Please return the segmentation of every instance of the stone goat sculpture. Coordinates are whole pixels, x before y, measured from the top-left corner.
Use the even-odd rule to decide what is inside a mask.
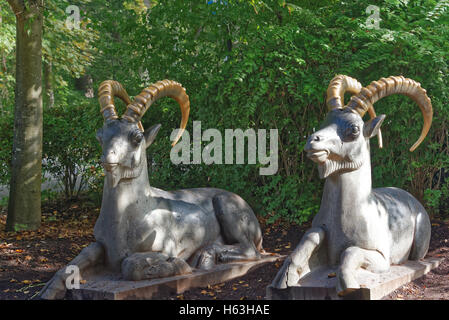
[[[217,262],[230,262],[240,260],[258,260],[262,251],[262,234],[258,221],[249,205],[237,195],[220,189],[208,188],[190,189],[168,192],[150,186],[148,179],[146,149],[152,144],[161,126],[156,124],[144,132],[140,120],[151,104],[162,97],[169,96],[179,103],[182,113],[181,128],[173,144],[181,137],[187,123],[190,107],[189,98],[184,89],[180,84],[170,80],[159,81],[145,89],[131,102],[126,92],[120,83],[108,79],[99,86],[99,101],[105,125],[97,132],[97,137],[102,147],[101,161],[106,174],[100,214],[94,229],[95,242],[86,247],[69,265],[77,265],[81,275],[96,266],[121,273],[126,280],[138,280],[172,276],[191,272],[191,268],[211,269]],[[50,280],[41,292],[41,297],[46,299],[61,298],[66,294],[65,281],[67,277],[64,267]],[[128,106],[121,119],[117,115],[114,104],[114,96],[121,98]]]
[[[373,82],[363,89],[357,80],[340,74],[332,80],[327,91],[327,104],[330,111],[320,129],[308,137],[305,149],[309,158],[317,164],[320,178],[326,179],[320,209],[312,223],[312,228],[307,231],[294,251],[286,260],[273,281],[272,286],[279,289],[298,284],[301,278],[320,267],[327,266],[337,267],[337,292],[341,297],[361,287],[355,277],[356,270],[360,267],[376,273],[388,271],[391,264],[400,264],[409,259],[416,260],[424,258],[428,250],[431,229],[429,217],[421,204],[406,191],[396,188],[384,188],[372,189],[369,139],[377,134],[385,116],[376,116],[373,105],[379,99],[394,94],[403,94],[412,98],[421,109],[424,119],[421,135],[410,151],[414,150],[424,139],[430,128],[433,113],[430,100],[418,82],[400,76],[385,78]],[[353,94],[348,104],[344,105],[344,92],[349,92]],[[372,118],[366,122],[361,119],[367,110]]]

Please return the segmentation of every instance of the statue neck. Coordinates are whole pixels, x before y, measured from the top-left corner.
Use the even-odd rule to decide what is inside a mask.
[[[145,213],[144,207],[148,208],[144,199],[150,199],[150,186],[148,178],[147,165],[146,158],[144,158],[141,163],[142,169],[140,175],[135,178],[129,179],[122,179],[115,188],[111,188],[108,179],[105,178],[102,203],[101,212],[105,211],[109,215],[115,215],[122,216],[129,211]]]
[[[367,158],[359,169],[352,171],[339,174],[339,172],[328,177],[325,183],[321,207],[328,207],[351,208],[356,207],[355,204],[366,202],[372,190],[370,157]]]

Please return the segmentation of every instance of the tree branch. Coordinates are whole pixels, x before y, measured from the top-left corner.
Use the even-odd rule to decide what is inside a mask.
[[[14,13],[17,15],[23,12],[25,8],[23,2],[24,1],[18,0],[7,0],[7,1],[11,7]]]

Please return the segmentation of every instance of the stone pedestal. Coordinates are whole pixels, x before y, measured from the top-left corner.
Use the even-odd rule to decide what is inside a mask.
[[[95,274],[86,277],[86,283],[80,285],[80,289],[76,289],[70,290],[71,298],[79,300],[83,299],[102,300],[126,300],[149,299],[160,299],[168,294],[181,293],[191,288],[198,287],[205,287],[208,285],[212,285],[239,277],[267,263],[273,262],[283,257],[279,255],[263,255],[262,259],[255,261],[250,261],[216,265],[212,270],[196,270],[190,274],[150,280],[132,281],[125,281],[120,274],[107,273]]]
[[[323,268],[310,273],[300,280],[298,285],[282,289],[277,289],[270,286],[267,287],[267,299],[272,300],[339,300],[343,299],[360,300],[377,300],[382,298],[401,286],[422,276],[439,265],[441,259],[432,258],[428,258],[420,261],[408,261],[404,264],[391,266],[389,272],[377,274],[361,269],[357,271],[356,278],[360,284],[361,288],[344,297],[339,297],[335,290],[336,281],[336,277],[329,277],[329,274],[335,273],[335,268]]]

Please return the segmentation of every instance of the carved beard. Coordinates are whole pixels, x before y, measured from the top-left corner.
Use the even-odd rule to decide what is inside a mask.
[[[143,167],[142,163],[141,163],[135,167],[131,168],[130,167],[118,166],[110,172],[109,171],[106,175],[110,188],[115,188],[122,179],[133,179],[137,177],[141,174]]]
[[[363,162],[362,160],[348,161],[337,161],[329,159],[328,159],[323,163],[318,165],[318,169],[319,175],[321,179],[324,179],[331,175],[335,173],[347,172],[356,170],[360,168],[362,166]]]

